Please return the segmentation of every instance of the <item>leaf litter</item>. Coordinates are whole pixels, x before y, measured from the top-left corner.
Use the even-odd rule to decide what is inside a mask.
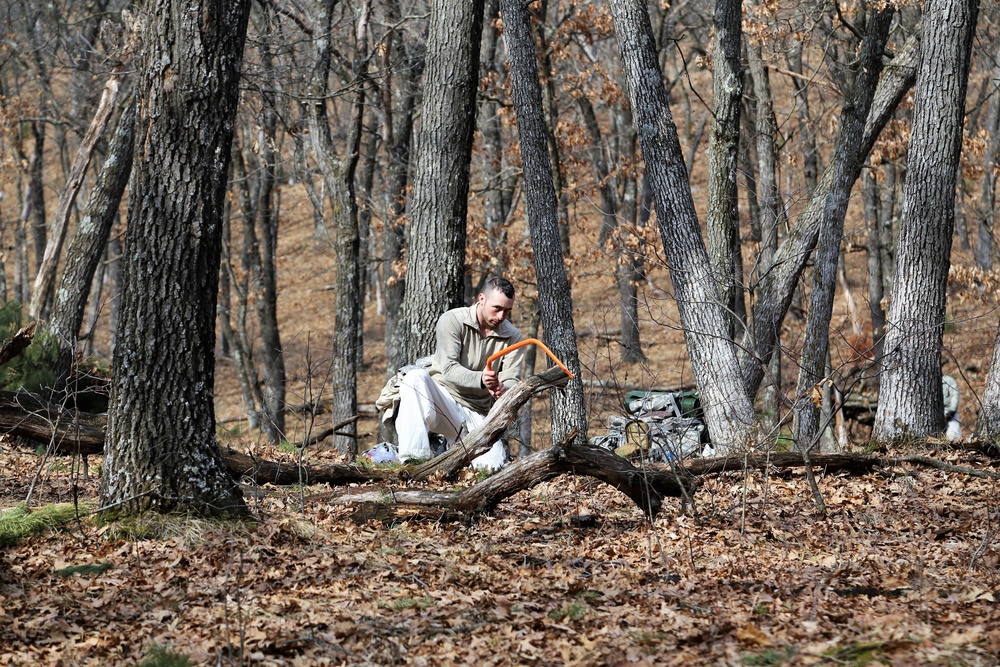
[[[863,477],[819,475],[828,513],[819,515],[802,472],[730,473],[705,478],[690,516],[672,499],[652,524],[619,492],[587,478],[560,478],[511,497],[490,517],[453,517],[397,510],[358,524],[351,520],[352,509],[309,502],[301,509],[302,491],[267,487],[252,500],[257,523],[227,524],[176,518],[125,532],[86,519],[0,549],[0,665],[132,665],[168,649],[195,664],[230,665],[780,665],[1000,665],[1000,571],[1000,491],[994,481],[923,468],[902,468]],[[74,479],[64,467],[50,466],[37,493],[39,504],[85,501],[96,506],[98,479]],[[0,494],[0,509],[16,507],[39,462],[33,455],[4,448],[2,456],[9,483]],[[966,465],[987,466],[988,459],[973,453],[937,453]]]

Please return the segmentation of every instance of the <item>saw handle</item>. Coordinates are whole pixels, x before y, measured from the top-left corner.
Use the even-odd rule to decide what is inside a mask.
[[[493,354],[487,359],[486,370],[491,370],[492,365],[495,360],[504,355],[529,344],[533,344],[539,346],[559,368],[563,370],[571,379],[575,377],[573,373],[564,365],[542,341],[534,338],[529,338],[520,341]]]

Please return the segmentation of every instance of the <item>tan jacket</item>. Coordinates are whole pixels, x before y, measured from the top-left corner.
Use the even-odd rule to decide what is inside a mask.
[[[524,338],[518,329],[505,320],[497,329],[485,338],[481,337],[476,313],[476,303],[469,307],[462,307],[450,310],[440,316],[436,329],[437,344],[429,374],[460,403],[482,414],[487,414],[494,400],[482,383],[482,372],[486,366],[487,359],[494,353],[520,341]],[[509,390],[520,378],[524,348],[500,357],[492,367],[499,372],[499,379]]]

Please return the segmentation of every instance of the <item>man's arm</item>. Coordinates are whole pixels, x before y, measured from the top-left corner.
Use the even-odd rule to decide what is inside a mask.
[[[526,348],[522,347],[505,355],[498,360],[499,370],[498,380],[507,389],[511,388],[521,379],[523,363]],[[510,340],[510,344],[518,342],[521,338]]]

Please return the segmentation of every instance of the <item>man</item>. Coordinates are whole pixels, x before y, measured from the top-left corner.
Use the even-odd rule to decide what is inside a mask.
[[[515,293],[513,285],[506,279],[494,277],[489,279],[473,305],[450,310],[441,315],[436,326],[436,349],[429,368],[417,368],[406,373],[399,384],[399,405],[395,420],[400,460],[424,459],[433,456],[428,433],[440,434],[451,447],[461,434],[471,432],[481,425],[494,402],[519,380],[524,350],[514,351],[495,361],[491,370],[486,370],[487,359],[493,354],[523,339],[521,333],[508,321],[513,306]],[[489,452],[473,460],[473,468],[497,470],[507,461],[503,443],[499,440]]]

